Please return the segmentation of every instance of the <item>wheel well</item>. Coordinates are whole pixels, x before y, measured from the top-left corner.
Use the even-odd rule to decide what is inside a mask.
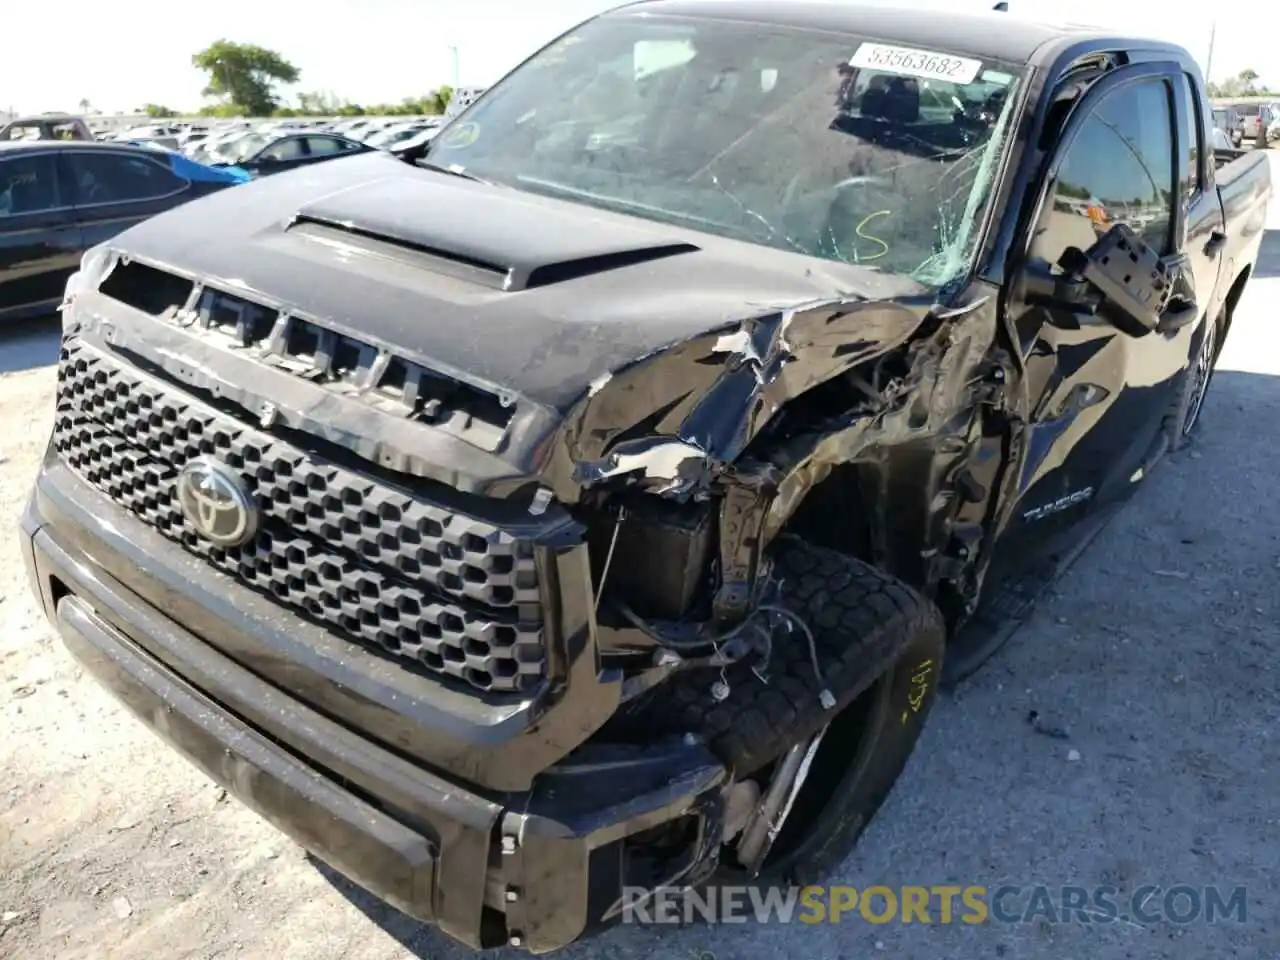
[[[785,530],[816,546],[825,547],[866,562],[874,560],[874,532],[872,526],[872,513],[866,507],[871,500],[869,486],[872,480],[870,467],[866,464],[846,463],[834,467],[828,476],[810,490],[787,523]]]
[[[1235,280],[1228,292],[1224,302],[1225,310],[1225,322],[1217,335],[1217,343],[1214,351],[1220,351],[1229,332],[1236,306],[1240,299],[1247,282],[1251,275],[1253,267],[1249,264]]]

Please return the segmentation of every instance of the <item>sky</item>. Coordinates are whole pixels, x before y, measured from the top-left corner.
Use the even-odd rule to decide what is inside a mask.
[[[134,0],[113,4],[19,3],[4,14],[8,38],[28,37],[32,41],[6,43],[0,61],[0,112],[78,111],[82,99],[104,113],[130,112],[149,102],[187,111],[203,105],[204,75],[191,66],[191,55],[219,38],[276,49],[302,71],[296,91],[323,91],[355,103],[394,102],[454,82],[455,70],[462,86],[488,86],[537,48],[585,18],[618,4],[609,0],[218,0],[208,5]],[[1179,9],[1160,0],[1010,0],[1011,16],[1097,24],[1182,43],[1205,65],[1209,50],[1209,27],[1192,7]],[[1252,67],[1266,80],[1280,81],[1275,32],[1258,27],[1259,0],[1213,0],[1218,20],[1210,78],[1220,80]],[[903,5],[981,11],[993,5],[985,0],[895,0]]]

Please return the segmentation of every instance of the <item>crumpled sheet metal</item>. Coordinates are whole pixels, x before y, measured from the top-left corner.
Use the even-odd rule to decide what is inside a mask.
[[[907,343],[928,315],[931,302],[849,302],[840,300],[815,302],[779,309],[662,350],[596,381],[565,424],[564,439],[575,485],[586,487],[621,480],[662,495],[684,497],[703,491],[730,465],[734,463],[787,402],[829,379]]]

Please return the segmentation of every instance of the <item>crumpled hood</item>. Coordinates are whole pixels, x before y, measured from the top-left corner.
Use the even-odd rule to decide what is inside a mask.
[[[594,381],[675,343],[795,304],[838,298],[865,300],[922,293],[911,281],[566,202],[416,168],[379,153],[321,163],[239,186],[160,215],[120,235],[111,246],[393,349],[441,372],[522,396],[552,409],[566,410]]]

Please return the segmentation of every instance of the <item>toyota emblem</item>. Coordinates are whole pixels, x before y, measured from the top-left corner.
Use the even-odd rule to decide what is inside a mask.
[[[239,474],[223,462],[209,457],[201,457],[188,462],[179,473],[176,490],[180,509],[199,535],[219,547],[228,548],[239,546],[250,540],[257,531],[259,516],[258,508]]]

